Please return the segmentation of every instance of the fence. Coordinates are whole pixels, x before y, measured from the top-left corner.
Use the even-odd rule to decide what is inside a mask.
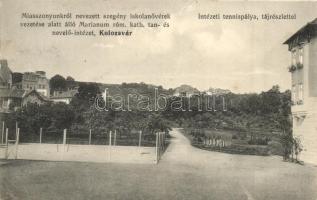
[[[67,143],[70,144],[93,145],[108,145],[110,138],[109,131],[105,130],[82,129],[80,130],[67,129]],[[138,130],[133,131],[129,132],[128,131],[113,129],[115,130],[111,130],[112,134],[112,143],[119,146],[138,146],[142,143],[142,146],[155,147],[156,144],[155,139],[155,135],[145,132]],[[46,130],[42,128],[38,128],[40,129],[31,133],[26,133],[22,128],[21,130],[23,133],[20,141],[23,143],[38,143],[59,144],[63,143],[63,130]],[[13,128],[9,129],[12,130]]]
[[[84,161],[92,161],[105,162],[114,161],[123,162],[127,161],[136,162],[153,162],[158,163],[162,156],[167,146],[166,139],[166,133],[160,132],[150,136],[140,131],[134,133],[130,138],[125,136],[116,130],[110,131],[106,133],[95,133],[91,130],[76,133],[75,131],[65,129],[59,132],[53,131],[50,132],[41,128],[39,129],[38,134],[32,137],[25,137],[26,133],[20,132],[20,129],[17,123],[15,128],[6,128],[4,123],[2,123],[1,142],[1,147],[3,150],[5,159],[26,159],[35,160]]]
[[[166,139],[166,133],[164,132],[157,132],[156,135],[156,163],[160,163],[159,162],[162,156],[165,151],[167,146]]]
[[[0,149],[4,150],[4,157],[5,159],[9,159],[11,155],[14,159],[17,159],[18,153],[19,136],[20,130],[21,129],[17,128],[15,134],[15,138],[13,139],[10,137],[9,139],[9,130],[8,128],[4,128],[4,126],[3,126],[1,134],[1,140]]]

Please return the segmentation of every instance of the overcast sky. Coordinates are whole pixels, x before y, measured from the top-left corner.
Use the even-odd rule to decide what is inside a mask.
[[[286,71],[291,59],[286,45],[281,45],[285,40],[306,23],[316,18],[317,3],[288,3],[269,2],[265,3],[251,2],[211,2],[186,0],[180,1],[147,1],[135,3],[131,1],[98,1],[66,0],[62,1],[42,0],[31,0],[27,1],[13,0],[0,0],[0,36],[1,42],[0,59],[8,59],[10,69],[19,72],[42,70],[46,71],[49,77],[58,74],[65,76],[69,75],[80,81],[94,81],[106,83],[142,82],[160,85],[166,88],[176,87],[182,84],[189,84],[202,90],[214,87],[229,89],[235,92],[259,92],[269,89],[275,84],[279,84],[283,90],[290,88],[290,74]],[[162,12],[171,14],[170,28],[154,30],[149,29],[135,30],[132,37],[97,37],[93,38],[77,37],[62,37],[50,36],[50,30],[40,28],[29,30],[20,28],[19,24],[22,12],[45,13],[71,12],[75,13],[109,13]],[[198,12],[227,14],[242,13],[258,14],[273,13],[296,13],[297,20],[265,21],[209,21],[197,20]]]

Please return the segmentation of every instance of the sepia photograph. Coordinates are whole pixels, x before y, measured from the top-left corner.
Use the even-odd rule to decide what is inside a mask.
[[[26,0],[0,0],[0,200],[219,200],[317,200],[317,1],[271,1],[145,0]]]

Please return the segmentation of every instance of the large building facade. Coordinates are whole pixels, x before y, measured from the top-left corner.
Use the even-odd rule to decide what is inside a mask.
[[[300,138],[303,147],[299,157],[302,161],[310,163],[317,164],[317,18],[303,27],[291,36],[284,44],[288,44],[288,49],[291,53],[291,59],[289,70],[292,77],[292,105],[293,129],[293,135]]]
[[[22,89],[28,91],[36,90],[38,92],[42,95],[48,97],[49,97],[50,94],[49,79],[46,78],[46,73],[43,71],[37,71],[35,72],[25,72],[22,76],[22,80],[19,82],[14,84],[18,89]]]

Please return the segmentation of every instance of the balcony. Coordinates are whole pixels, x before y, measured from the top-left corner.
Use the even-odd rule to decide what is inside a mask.
[[[304,104],[303,100],[299,100],[295,103],[297,103],[297,105],[303,105]]]
[[[304,113],[302,112],[306,113],[309,109],[309,107],[306,102],[305,104],[303,100],[298,100],[294,102],[293,100],[292,103],[291,109],[292,113]]]

